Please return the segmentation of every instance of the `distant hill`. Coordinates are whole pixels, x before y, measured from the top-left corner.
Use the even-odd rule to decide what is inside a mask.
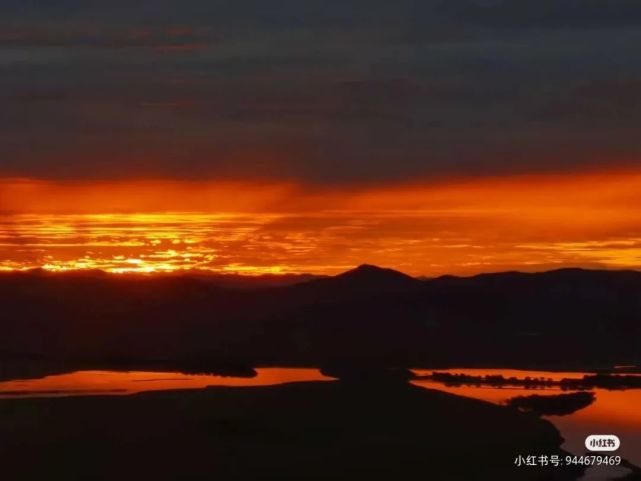
[[[216,286],[238,288],[256,288],[292,285],[307,282],[311,280],[327,278],[327,276],[304,273],[245,275],[233,273],[221,273],[203,270],[185,270],[174,272],[148,274],[142,273],[131,273],[123,275],[129,279],[148,280],[152,278],[174,279],[178,278],[187,279],[196,279]],[[35,276],[67,279],[72,278],[101,278],[114,276],[109,273],[98,269],[61,272],[53,272],[42,269],[34,269],[24,272],[5,273],[0,276],[14,277]]]
[[[381,268],[373,265],[363,264],[356,268],[333,277],[320,280],[316,283],[322,282],[336,286],[344,286],[348,288],[357,288],[361,290],[380,291],[400,291],[415,288],[421,283],[414,278],[395,270],[386,268]]]
[[[450,276],[420,280],[393,270],[364,265],[337,276],[293,282],[240,283],[223,283],[195,276],[124,277],[108,275],[0,275],[0,351],[5,358],[24,355],[63,359],[128,360],[168,360],[258,364],[308,364],[318,365],[373,362],[399,366],[470,365],[588,366],[641,363],[641,273],[634,271],[598,271],[569,269],[533,274],[511,272],[463,278]]]
[[[291,290],[299,300],[302,298],[308,301],[335,301],[375,296],[386,294],[405,292],[422,289],[424,285],[418,280],[400,272],[393,270],[365,264],[335,276],[316,279],[306,283],[300,283]]]

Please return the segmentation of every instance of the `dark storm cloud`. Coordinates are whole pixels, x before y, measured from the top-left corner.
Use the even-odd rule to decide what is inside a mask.
[[[636,132],[641,125],[639,90],[641,82],[641,3],[636,1],[551,0],[343,1],[269,1],[144,0],[140,2],[76,0],[44,1],[5,0],[0,7],[0,175],[63,177],[179,176],[183,177],[248,176],[290,177],[322,182],[397,179],[446,174],[488,174],[607,167],[641,158]]]

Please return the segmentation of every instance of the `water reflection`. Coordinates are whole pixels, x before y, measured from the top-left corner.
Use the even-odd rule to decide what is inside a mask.
[[[209,386],[261,386],[303,381],[327,381],[335,379],[324,375],[318,369],[298,368],[257,368],[255,377],[230,377],[202,374],[193,375],[176,372],[130,371],[113,371],[91,370],[52,375],[36,379],[15,380],[0,382],[0,398],[51,397],[100,394],[117,395],[132,394],[147,391],[177,389],[197,389]],[[641,390],[608,390],[595,388],[596,402],[568,416],[545,416],[558,428],[565,440],[564,449],[577,454],[585,453],[584,440],[589,434],[617,434],[623,442],[618,454],[637,465],[641,465],[641,409]],[[565,392],[557,386],[532,388],[499,386],[452,386],[429,380],[419,380],[412,384],[504,405],[512,397],[530,395],[534,393],[555,395]],[[581,379],[586,373],[506,370],[452,369],[438,372],[460,373],[475,376],[500,375],[506,378],[550,378],[556,381],[563,379]],[[596,472],[595,468],[589,471],[585,479],[601,479],[590,476],[603,476],[603,471]],[[431,370],[414,370],[419,375],[431,374]]]
[[[618,454],[641,467],[641,393],[640,389],[618,390],[609,390],[596,388],[590,390],[596,394],[596,401],[587,407],[567,416],[544,416],[557,427],[565,440],[564,448],[572,453],[581,454],[585,453],[584,440],[589,434],[617,434],[623,443]],[[535,393],[552,395],[564,393],[558,386],[531,388],[500,386],[452,386],[429,380],[420,380],[413,383],[417,385],[500,404],[504,404],[510,399],[517,396],[527,396]],[[455,374],[464,374],[474,376],[500,375],[504,377],[531,378],[551,378],[556,381],[563,379],[580,379],[588,373],[505,370],[497,369],[453,369],[438,371]],[[433,371],[415,370],[418,375],[428,375]]]
[[[39,379],[29,379],[0,382],[0,398],[31,397],[47,397],[81,395],[104,394],[121,395],[138,393],[143,391],[204,388],[208,386],[261,386],[303,381],[325,381],[334,379],[323,375],[318,369],[295,368],[258,368],[256,377],[226,377],[218,375],[193,375],[176,372],[128,371],[79,371],[63,374],[47,376]]]

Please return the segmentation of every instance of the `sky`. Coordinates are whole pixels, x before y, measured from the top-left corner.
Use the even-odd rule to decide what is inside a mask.
[[[334,273],[362,262],[385,264],[417,275],[462,274],[510,269],[535,270],[572,266],[616,268],[641,266],[641,220],[637,220],[641,166],[641,3],[635,0],[404,0],[389,1],[143,0],[2,0],[0,16],[0,269],[45,267],[53,270],[96,267],[117,272],[197,268],[243,273],[280,272]]]

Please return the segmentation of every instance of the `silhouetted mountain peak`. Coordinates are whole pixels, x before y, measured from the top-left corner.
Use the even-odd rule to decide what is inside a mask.
[[[367,264],[364,264],[338,275],[328,280],[348,286],[371,289],[376,291],[381,289],[388,290],[404,289],[419,284],[419,281],[401,272],[395,270]]]
[[[401,272],[392,269],[379,267],[371,264],[362,264],[357,267],[336,276],[338,278],[393,278],[414,279],[409,276]]]

